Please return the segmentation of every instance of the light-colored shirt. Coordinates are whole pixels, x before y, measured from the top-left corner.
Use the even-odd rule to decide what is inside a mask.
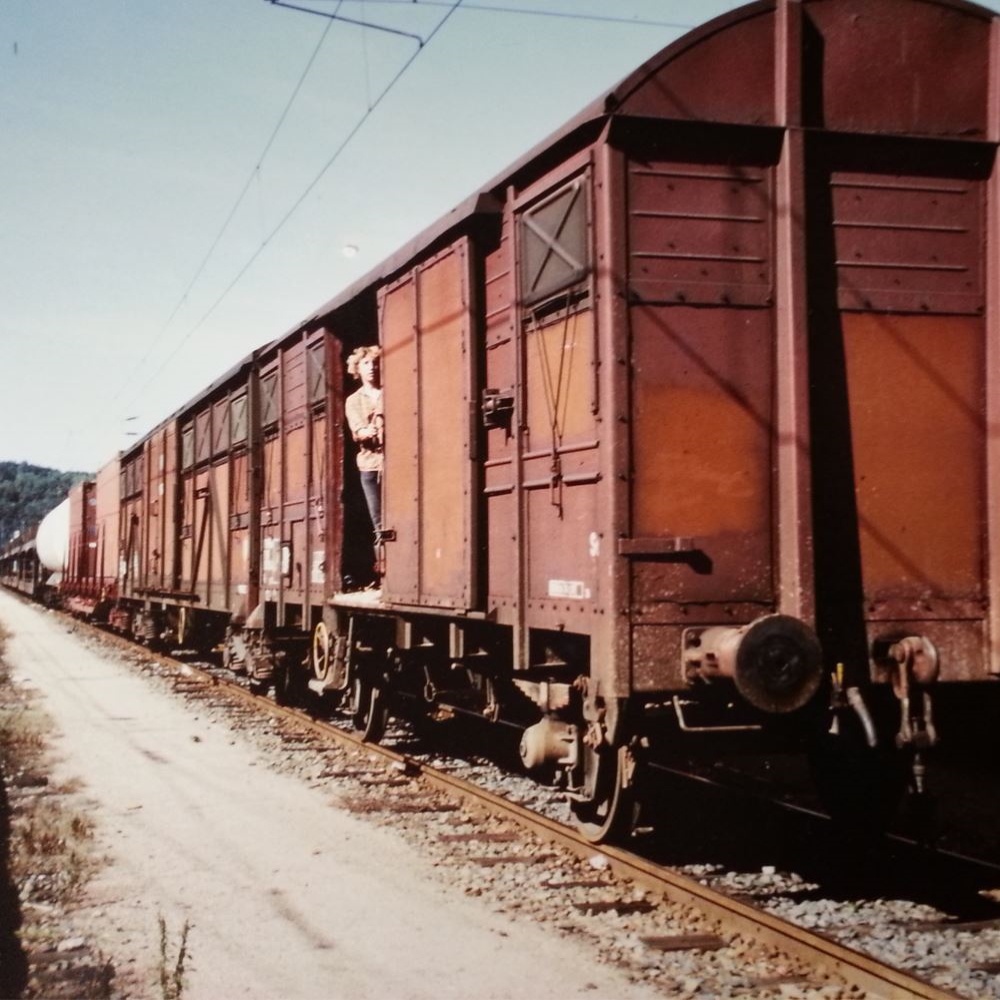
[[[372,389],[362,386],[345,400],[345,416],[353,438],[358,443],[357,466],[360,471],[368,471],[381,472],[383,468],[383,442],[382,435],[384,415],[381,389]]]

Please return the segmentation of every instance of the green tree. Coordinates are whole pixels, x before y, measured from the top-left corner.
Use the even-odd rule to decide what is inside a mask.
[[[22,531],[38,522],[64,499],[73,484],[92,477],[92,473],[78,472],[65,472],[21,462],[0,462],[0,545],[9,541],[15,532]]]

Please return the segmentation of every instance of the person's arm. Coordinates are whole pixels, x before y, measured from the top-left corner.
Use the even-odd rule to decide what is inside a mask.
[[[378,432],[364,417],[361,401],[353,395],[345,401],[345,416],[354,441],[360,443],[370,441],[378,437]]]

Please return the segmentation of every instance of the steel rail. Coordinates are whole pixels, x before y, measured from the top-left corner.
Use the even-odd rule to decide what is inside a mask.
[[[738,794],[755,800],[766,801],[782,811],[799,814],[821,821],[830,822],[830,816],[822,811],[793,802],[771,797],[752,788],[740,788],[728,785],[725,781],[705,775],[692,773],[658,763],[651,763],[650,768],[711,788]],[[1000,864],[978,858],[945,848],[934,847],[935,855],[960,863],[977,866],[985,872],[1000,873]],[[885,832],[883,835],[886,841],[908,848],[918,848],[922,846],[920,841],[913,837],[893,832]]]
[[[801,927],[707,887],[697,881],[611,845],[594,846],[573,829],[500,796],[387,747],[364,741],[353,733],[313,717],[301,709],[282,705],[195,665],[144,649],[144,655],[187,677],[199,679],[278,718],[282,718],[341,745],[366,752],[404,769],[405,773],[485,814],[506,818],[527,831],[586,860],[602,855],[614,873],[672,902],[692,907],[719,924],[724,932],[744,935],[801,961],[822,976],[834,977],[875,997],[891,1000],[961,1000],[960,994],[939,988],[931,983],[838,942],[824,934]],[[97,634],[135,652],[135,643],[88,625]]]

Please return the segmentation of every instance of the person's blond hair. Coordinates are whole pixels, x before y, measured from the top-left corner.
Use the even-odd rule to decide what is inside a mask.
[[[367,345],[358,348],[353,351],[347,359],[346,366],[348,374],[356,378],[360,378],[359,372],[359,368],[362,361],[368,358],[377,359],[382,355],[381,347],[377,345]]]

